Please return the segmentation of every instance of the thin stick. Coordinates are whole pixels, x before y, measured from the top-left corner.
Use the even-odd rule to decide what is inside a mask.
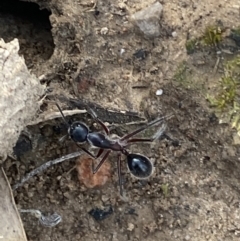
[[[213,71],[214,75],[216,73],[219,65],[220,59],[219,57],[218,57],[215,64]]]
[[[32,177],[36,175],[50,167],[54,165],[62,162],[66,160],[67,160],[80,156],[82,153],[82,151],[78,151],[80,152],[75,152],[61,157],[51,161],[47,162],[35,169],[30,172],[17,183],[14,186],[13,184],[12,190],[15,190],[20,187],[27,181]]]

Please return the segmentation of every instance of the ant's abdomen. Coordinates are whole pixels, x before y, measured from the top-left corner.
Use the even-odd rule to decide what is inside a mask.
[[[127,162],[129,170],[133,176],[140,179],[143,178],[147,178],[152,175],[153,169],[153,165],[151,161],[146,157],[140,154],[128,154],[127,157]]]

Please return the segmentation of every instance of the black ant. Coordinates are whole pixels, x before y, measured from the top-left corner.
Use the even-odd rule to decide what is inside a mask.
[[[127,157],[127,164],[129,170],[133,176],[140,179],[144,179],[150,177],[152,173],[154,168],[152,162],[146,156],[139,154],[134,153],[130,153],[125,149],[131,145],[138,142],[152,142],[160,137],[163,133],[165,129],[165,124],[160,128],[153,137],[149,138],[132,138],[132,137],[148,128],[160,123],[172,116],[173,115],[159,118],[153,121],[148,123],[144,126],[139,128],[132,132],[123,136],[124,137],[109,138],[110,131],[106,125],[99,119],[94,111],[90,108],[88,108],[88,111],[91,115],[95,121],[101,125],[105,133],[97,132],[92,132],[87,125],[79,121],[77,121],[71,124],[68,123],[59,105],[56,103],[57,107],[61,114],[64,121],[68,128],[68,133],[73,141],[77,144],[80,149],[95,159],[99,158],[104,152],[104,154],[100,161],[95,168],[93,166],[93,172],[94,174],[98,171],[109,155],[113,151],[118,151],[118,156],[117,165],[119,181],[120,191],[120,195],[123,196],[123,192],[121,170],[121,153]],[[100,148],[97,154],[98,155],[94,155],[83,147],[79,145],[84,143],[87,142],[94,147]]]

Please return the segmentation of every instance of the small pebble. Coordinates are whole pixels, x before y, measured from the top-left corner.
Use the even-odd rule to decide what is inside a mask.
[[[239,133],[237,133],[233,135],[233,144],[236,145],[240,145],[240,138]]]
[[[156,91],[156,95],[159,96],[161,96],[163,94],[163,90],[161,89],[160,89]]]
[[[125,49],[122,48],[120,51],[120,55],[123,55],[121,54],[125,53]]]
[[[101,198],[103,203],[107,202],[109,200],[109,196],[107,195],[102,195],[102,197]]]
[[[190,240],[190,236],[188,235],[186,235],[185,238],[186,241]]]
[[[136,51],[133,55],[138,59],[144,60],[145,59],[147,55],[147,51],[143,49],[140,49]]]
[[[173,31],[175,32],[172,32],[172,37],[175,37],[173,38],[177,37],[177,32]]]
[[[100,31],[101,35],[106,35],[108,32],[108,28],[107,27],[103,27]]]
[[[113,210],[111,206],[103,210],[98,208],[95,208],[90,211],[89,210],[89,214],[97,221],[100,221],[106,218],[112,214],[113,212]]]
[[[132,223],[128,223],[128,227],[127,230],[129,231],[133,231],[134,227],[134,224]]]

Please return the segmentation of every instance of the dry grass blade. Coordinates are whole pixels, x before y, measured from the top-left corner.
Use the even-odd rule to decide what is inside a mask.
[[[24,231],[22,223],[13,198],[11,189],[6,176],[3,169],[1,167],[0,172],[0,212],[1,216],[0,223],[0,240],[9,241],[27,241],[26,235]]]
[[[49,161],[38,167],[27,174],[17,183],[11,188],[14,190],[15,190],[20,187],[32,177],[40,173],[50,167],[54,165],[62,162],[66,160],[68,160],[79,156],[83,153],[81,151],[79,152],[75,152],[61,157],[54,160]]]

